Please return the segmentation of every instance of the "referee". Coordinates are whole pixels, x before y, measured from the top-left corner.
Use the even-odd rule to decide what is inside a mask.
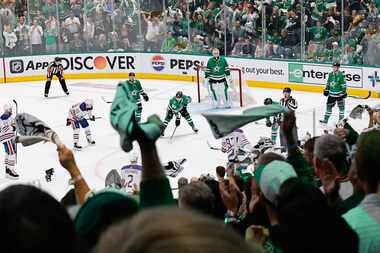
[[[65,80],[63,76],[63,67],[62,65],[59,57],[55,57],[54,61],[49,64],[47,71],[47,80],[45,86],[45,91],[44,96],[47,97],[48,97],[49,92],[51,84],[51,81],[54,75],[57,76],[62,88],[66,95],[70,95],[69,94]]]

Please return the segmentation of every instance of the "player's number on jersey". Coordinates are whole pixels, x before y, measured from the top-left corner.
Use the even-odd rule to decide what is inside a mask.
[[[133,184],[133,179],[134,179],[133,175],[129,175],[131,174],[127,175],[128,180],[126,185],[128,188],[132,188],[133,186],[132,182]]]

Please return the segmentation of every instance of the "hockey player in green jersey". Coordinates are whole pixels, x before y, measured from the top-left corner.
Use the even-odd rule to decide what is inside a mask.
[[[175,114],[176,117],[175,124],[177,128],[180,124],[180,118],[181,116],[185,118],[188,123],[192,128],[192,130],[197,134],[198,130],[195,126],[192,120],[188,111],[187,110],[187,106],[191,101],[191,97],[189,96],[183,95],[182,91],[177,91],[176,96],[170,99],[165,119],[162,125],[161,126],[161,135],[163,136],[166,128],[169,123]]]
[[[131,102],[135,103],[137,107],[137,109],[135,112],[135,117],[137,122],[141,122],[142,105],[141,100],[141,96],[143,97],[144,101],[148,102],[149,98],[148,95],[145,93],[143,89],[139,80],[135,79],[135,73],[131,72],[129,74],[129,78],[128,80],[123,82],[123,86]]]
[[[347,97],[345,76],[343,72],[339,71],[340,63],[333,63],[333,72],[329,73],[326,87],[323,93],[326,96],[328,96],[326,107],[326,112],[323,120],[320,120],[320,123],[327,124],[330,117],[332,113],[332,109],[337,102],[339,110],[339,120],[344,120],[345,104],[345,98]]]
[[[207,65],[205,72],[205,76],[208,86],[211,97],[215,107],[220,108],[222,103],[224,108],[230,108],[232,105],[230,97],[228,93],[229,84],[232,84],[229,67],[227,62],[224,57],[220,56],[220,52],[217,48],[213,48],[213,57],[208,60]]]

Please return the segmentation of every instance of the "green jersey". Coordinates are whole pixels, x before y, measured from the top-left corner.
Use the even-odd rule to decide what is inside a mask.
[[[334,97],[338,97],[343,96],[346,92],[346,86],[345,75],[340,71],[339,71],[336,73],[333,72],[329,73],[327,82],[326,89],[327,90],[329,91],[329,96]]]
[[[132,81],[128,80],[122,82],[124,88],[130,101],[134,103],[140,102],[141,100],[140,95],[144,92],[141,85],[140,81],[136,80]]]
[[[170,110],[171,110],[176,114],[177,114],[185,107],[191,102],[191,97],[189,96],[183,95],[183,96],[181,100],[177,100],[176,97],[171,98],[169,102],[169,106],[168,106]]]
[[[231,75],[230,74],[230,72],[227,61],[226,62],[225,58],[220,56],[220,57],[217,58],[213,57],[208,60],[206,69],[205,73],[205,77],[208,78],[215,80],[221,80],[227,76]]]

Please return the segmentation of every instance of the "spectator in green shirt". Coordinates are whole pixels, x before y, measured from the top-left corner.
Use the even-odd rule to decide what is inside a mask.
[[[320,24],[322,23],[318,20],[316,23],[316,26],[310,28],[309,31],[312,35],[313,41],[317,42],[321,42],[325,40],[327,36],[327,29]]]
[[[168,31],[166,36],[161,46],[161,52],[171,52],[176,45],[177,43],[176,39],[173,37],[172,32]]]
[[[359,235],[359,253],[371,253],[380,252],[380,169],[380,160],[379,156],[380,148],[380,132],[377,128],[361,134],[358,141],[358,148],[354,160],[354,165],[356,168],[358,178],[364,189],[365,197],[361,204],[347,212],[347,213],[342,216],[351,227]]]

